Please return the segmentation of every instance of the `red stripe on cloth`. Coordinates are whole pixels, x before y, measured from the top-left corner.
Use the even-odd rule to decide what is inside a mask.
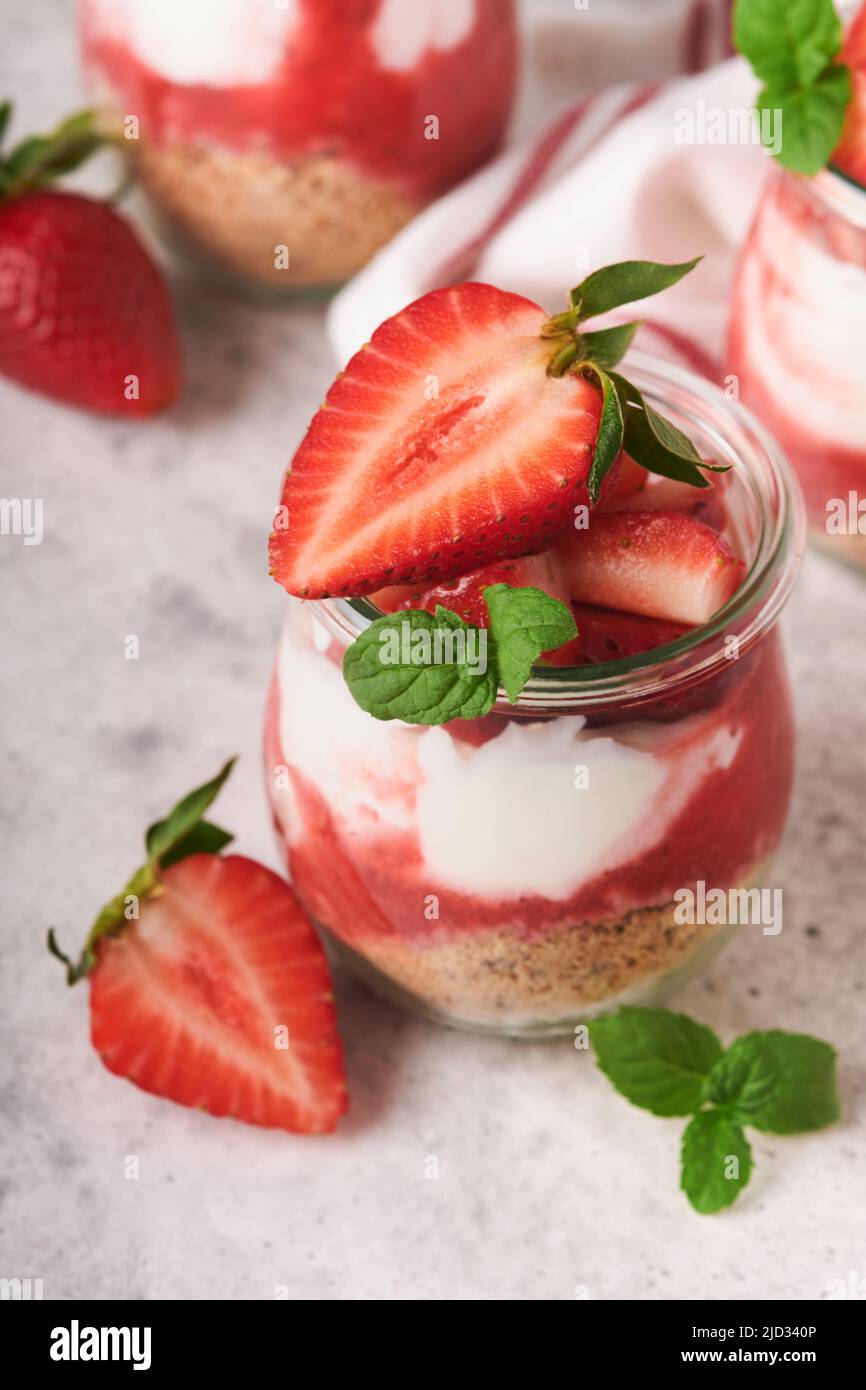
[[[642,326],[666,342],[688,363],[692,370],[718,384],[722,376],[722,364],[711,356],[698,342],[682,331],[660,321],[647,319],[642,321]]]
[[[434,275],[430,288],[460,282],[468,277],[486,247],[497,233],[528,200],[564,143],[579,125],[594,103],[595,97],[590,97],[563,112],[547,129],[533,147],[512,188],[499,208],[483,229],[470,241],[449,256]]]
[[[693,74],[703,71],[709,64],[708,45],[710,12],[707,0],[694,0],[687,12],[682,42],[680,64],[682,72]]]
[[[594,95],[567,109],[550,125],[533,147],[512,188],[490,221],[473,239],[447,258],[431,278],[428,289],[460,282],[470,276],[481,255],[495,236],[529,200],[558,152],[584,119],[597,99]],[[639,109],[652,99],[661,88],[661,84],[646,84],[636,89],[619,110],[608,120],[582,152],[581,157],[609,133],[618,122]]]
[[[732,57],[737,51],[734,44],[733,35],[733,15],[735,0],[723,0],[724,20],[724,53],[726,57]]]

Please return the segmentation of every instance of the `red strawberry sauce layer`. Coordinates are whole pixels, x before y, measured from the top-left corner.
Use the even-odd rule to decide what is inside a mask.
[[[284,161],[323,153],[343,157],[372,177],[396,182],[407,196],[433,197],[489,158],[500,142],[510,111],[516,73],[516,28],[511,0],[474,0],[474,24],[464,38],[453,47],[426,47],[411,70],[384,68],[378,62],[371,33],[384,0],[300,0],[279,69],[267,82],[239,86],[179,85],[146,66],[124,42],[100,29],[88,7],[84,6],[83,39],[86,64],[140,120],[142,136],[157,146],[179,143],[213,144],[238,153],[265,150]],[[439,139],[425,138],[425,119],[431,115],[440,119]]]
[[[697,752],[728,732],[740,736],[734,757],[725,768],[707,752],[707,770],[668,827],[663,839],[584,883],[566,901],[526,894],[498,899],[455,891],[432,880],[413,831],[338,824],[321,792],[291,764],[291,750],[280,747],[280,680],[275,672],[268,699],[265,733],[265,758],[270,786],[274,767],[288,766],[294,812],[274,798],[275,819],[297,891],[312,916],[358,950],[368,940],[397,935],[421,944],[435,930],[462,933],[505,927],[529,938],[579,923],[616,918],[638,908],[668,903],[677,890],[703,880],[710,887],[740,884],[776,848],[784,823],[792,781],[793,723],[782,652],[775,630],[731,667],[719,687],[718,699],[686,720],[654,726],[669,731],[679,749],[678,734]],[[439,921],[426,922],[420,906],[430,892],[439,896]],[[280,812],[289,817],[290,842]]]

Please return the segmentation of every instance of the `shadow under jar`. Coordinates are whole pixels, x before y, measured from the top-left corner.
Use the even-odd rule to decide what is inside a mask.
[[[501,700],[486,717],[427,729],[377,720],[357,707],[341,676],[342,653],[378,612],[367,600],[290,601],[267,705],[265,736],[266,777],[275,822],[297,892],[337,958],[383,995],[446,1024],[513,1036],[551,1036],[624,1002],[657,1001],[699,971],[730,936],[731,927],[677,921],[677,891],[759,887],[784,829],[792,777],[794,737],[786,666],[776,621],[794,582],[804,541],[802,496],[779,448],[750,414],[710,384],[634,353],[629,372],[649,400],[690,434],[705,457],[734,465],[724,489],[730,539],[749,564],[740,590],[707,626],[636,658],[592,666],[561,668],[537,666],[516,707]]]
[[[829,168],[811,179],[779,169],[771,173],[741,260],[734,291],[728,357],[729,370],[738,377],[740,397],[779,439],[799,476],[805,496],[812,540],[830,553],[866,571],[866,191]]]
[[[422,207],[476,169],[498,149],[511,111],[517,64],[517,33],[513,0],[266,0],[260,4],[234,0],[80,0],[81,45],[88,90],[109,127],[121,130],[138,177],[175,245],[248,285],[285,289],[333,287],[351,276]]]

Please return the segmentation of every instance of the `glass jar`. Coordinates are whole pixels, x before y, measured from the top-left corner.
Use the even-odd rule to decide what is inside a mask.
[[[730,371],[738,378],[741,398],[778,438],[800,477],[806,500],[811,536],[831,553],[866,570],[866,190],[829,169],[810,179],[777,168],[771,174],[743,253],[734,290],[728,359]]]
[[[802,495],[777,445],[746,410],[697,377],[634,353],[629,372],[649,400],[690,434],[705,457],[735,465],[723,490],[730,538],[749,564],[740,590],[708,625],[638,657],[586,667],[536,667],[516,706],[500,700],[487,717],[429,729],[378,721],[356,706],[340,672],[344,649],[378,612],[367,600],[290,601],[267,706],[264,759],[273,815],[297,892],[336,957],[384,995],[443,1023],[513,1036],[554,1035],[625,1002],[657,1001],[701,969],[732,932],[704,907],[712,890],[754,889],[764,882],[786,818],[792,774],[794,737],[786,665],[775,622],[791,590],[804,544]]]
[[[424,205],[469,174],[497,150],[511,111],[518,41],[512,0],[275,0],[81,0],[81,39],[87,86],[110,126],[121,129],[139,178],[175,242],[244,282],[275,287],[332,287],[354,273]]]

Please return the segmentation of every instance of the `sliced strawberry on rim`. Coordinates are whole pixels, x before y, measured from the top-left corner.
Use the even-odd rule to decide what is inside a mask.
[[[147,861],[98,916],[78,963],[68,960],[49,932],[49,948],[66,963],[70,984],[89,974],[92,1042],[107,1068],[147,1091],[210,1113],[299,1133],[331,1132],[348,1104],[328,966],[316,934],[285,881],[248,857],[219,855],[231,837],[202,818],[231,769],[228,763],[218,777],[179,802],[167,818],[147,831]],[[137,902],[137,915],[127,921],[129,901]]]
[[[550,376],[551,344],[540,337],[548,316],[531,301],[486,285],[471,283],[429,293],[381,325],[332,386],[298,450],[287,478],[270,548],[272,574],[290,592],[305,597],[368,594],[388,584],[434,583],[500,559],[540,549],[572,520],[574,506],[588,501],[587,480],[602,407],[598,388],[581,375]]]
[[[670,643],[690,630],[688,625],[666,621],[582,603],[573,603],[572,607],[579,635],[571,645],[573,649],[572,665],[599,664],[627,659]]]
[[[535,587],[543,590],[553,597],[568,605],[569,597],[565,576],[558,558],[552,549],[538,554],[495,562],[454,579],[425,589],[411,586],[396,586],[378,591],[369,597],[386,613],[406,609],[419,609],[434,613],[440,605],[454,612],[466,623],[481,627],[489,626],[489,613],[482,593],[486,587],[502,583],[515,587]]]
[[[697,625],[706,623],[731,597],[745,576],[745,567],[722,538],[704,524],[680,512],[650,511],[625,511],[606,514],[594,513],[588,528],[563,539],[557,546],[573,602],[593,604],[678,623]]]

